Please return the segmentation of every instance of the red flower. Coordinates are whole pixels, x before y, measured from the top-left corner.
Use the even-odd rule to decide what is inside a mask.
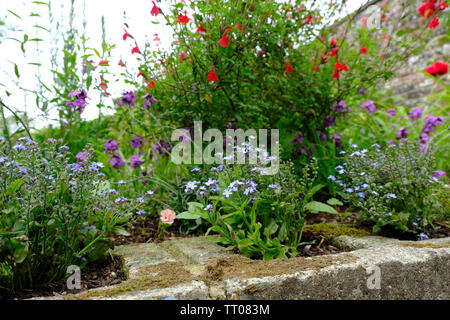
[[[331,44],[332,47],[337,47],[338,45],[338,44],[335,39],[332,39]]]
[[[417,9],[422,17],[424,17],[429,18],[434,12],[436,10],[434,1],[429,1],[424,3]]]
[[[218,77],[214,71],[214,68],[216,67],[212,66],[210,73],[208,75],[208,80],[212,82],[216,82],[218,79]]]
[[[196,33],[199,34],[202,32],[206,33],[207,31],[200,22],[200,25],[197,30]]]
[[[156,87],[156,85],[154,81],[152,80],[151,82],[150,80],[149,87],[154,88]]]
[[[123,61],[121,60],[123,59],[120,59],[119,64],[119,66],[124,67],[125,65]]]
[[[348,72],[349,70],[347,66],[346,67],[346,63],[342,64],[337,61],[335,65],[335,69],[336,71],[340,71],[342,70]]]
[[[312,19],[312,17],[308,16],[306,21],[305,24],[309,25],[311,23]]]
[[[336,56],[339,49],[340,48],[333,48],[329,54],[327,54],[331,57],[332,57]]]
[[[434,29],[438,27],[439,25],[439,20],[437,16],[436,16],[430,21],[429,26],[430,29]]]
[[[262,50],[261,50],[257,53],[262,56],[262,55],[266,54],[266,51]]]
[[[159,9],[154,1],[152,1],[153,5],[153,7],[151,11],[151,15],[153,16],[157,16],[159,13]]]
[[[123,38],[124,42],[129,36],[131,36],[124,28],[125,33],[124,33]]]
[[[314,65],[313,71],[317,72],[319,68],[319,66],[318,65]]]
[[[361,49],[361,54],[367,54],[368,52],[367,47],[366,49],[364,44],[363,47]]]
[[[335,79],[339,79],[340,77],[340,75],[338,71],[336,70],[335,70],[332,77]]]
[[[241,31],[242,33],[244,31],[242,25],[241,27],[240,21],[237,26],[237,29]]]
[[[228,30],[226,30],[224,34],[220,40],[219,43],[222,47],[228,47],[229,37],[228,39],[227,34]]]
[[[445,10],[444,9],[449,7],[449,5],[441,2],[443,1],[441,0],[440,0],[439,5],[438,3],[437,9],[441,10]]]
[[[285,69],[287,73],[290,73],[294,71],[294,69],[290,66],[290,62],[288,61],[286,64]]]
[[[137,78],[141,77],[139,76],[143,76],[143,75],[142,71],[139,71],[138,75],[137,73]]]
[[[140,53],[139,47],[138,46],[136,42],[135,41],[135,46],[132,50],[131,52],[132,54],[136,53]]]
[[[154,41],[160,41],[160,39],[157,33],[155,33],[154,36],[154,38],[155,36]]]
[[[108,66],[109,64],[107,60],[101,60],[99,63],[99,65],[104,66]]]
[[[185,14],[184,16],[180,15],[178,15],[178,19],[177,23],[181,23],[186,24],[191,20],[187,17],[187,14],[185,10]]]
[[[427,73],[433,75],[440,75],[440,76],[444,75],[448,73],[448,64],[445,64],[447,63],[441,61],[437,61],[432,65],[424,70]]]

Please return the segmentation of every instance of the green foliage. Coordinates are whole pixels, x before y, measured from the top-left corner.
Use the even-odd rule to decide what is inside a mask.
[[[194,173],[191,181],[187,182],[184,192],[196,195],[197,201],[188,202],[188,210],[177,215],[177,219],[192,220],[204,220],[210,227],[208,231],[221,235],[220,241],[231,248],[238,248],[241,254],[253,258],[262,258],[266,260],[296,255],[298,246],[302,244],[301,240],[302,232],[305,222],[304,217],[307,212],[313,213],[326,212],[337,214],[335,209],[326,204],[312,200],[315,193],[324,186],[314,184],[317,173],[317,162],[312,162],[309,166],[305,167],[300,176],[295,175],[293,163],[282,163],[277,174],[273,175],[263,175],[264,169],[249,165],[232,165],[213,167],[204,166],[200,173]],[[194,172],[200,171],[195,168]]]
[[[0,295],[9,295],[20,289],[30,288],[41,283],[56,281],[65,276],[67,267],[74,264],[84,267],[88,263],[99,259],[113,245],[108,236],[113,233],[125,233],[121,227],[142,205],[141,201],[129,200],[119,196],[119,192],[110,188],[108,183],[99,171],[103,164],[91,162],[93,150],[89,149],[77,155],[78,162],[71,164],[67,146],[58,147],[55,140],[47,140],[41,149],[36,142],[28,138],[21,139],[11,149],[7,146],[3,137],[0,141]]]
[[[441,221],[450,217],[450,211],[447,203],[439,201],[444,198],[443,193],[450,195],[441,175],[446,173],[439,171],[434,172],[434,160],[432,151],[424,150],[414,143],[402,140],[398,145],[392,145],[385,147],[374,145],[369,149],[358,150],[356,145],[345,155],[342,165],[336,167],[337,177],[329,176],[333,181],[342,188],[341,196],[362,210],[357,218],[361,221],[370,221],[375,223],[373,229],[376,233],[384,227],[390,226],[402,231],[417,234],[424,232],[436,221]],[[435,194],[442,194],[438,199]]]

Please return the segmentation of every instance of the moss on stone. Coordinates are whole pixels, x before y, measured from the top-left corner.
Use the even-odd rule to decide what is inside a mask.
[[[425,248],[431,248],[435,249],[448,248],[450,247],[450,241],[446,241],[446,242],[441,244],[431,243],[410,243],[412,242],[406,243],[400,243],[400,245],[406,247]]]
[[[335,223],[331,224],[317,224],[309,225],[304,228],[309,230],[322,233],[326,236],[330,236],[333,237],[345,235],[349,236],[358,237],[371,236],[369,235],[373,235],[367,231],[350,226],[346,225],[338,224]]]

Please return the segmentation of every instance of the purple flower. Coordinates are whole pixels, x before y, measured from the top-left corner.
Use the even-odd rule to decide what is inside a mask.
[[[87,67],[90,66],[91,66],[93,71],[94,70],[96,69],[96,66],[94,66],[94,61],[92,60],[88,60],[84,59],[83,62],[83,67],[82,72],[84,75],[87,71]]]
[[[132,168],[134,169],[139,168],[140,165],[144,163],[143,161],[139,159],[139,155],[135,155],[137,154],[130,156],[131,165],[131,169]]]
[[[78,164],[79,163],[84,163],[82,164],[86,163],[87,160],[91,158],[90,154],[87,152],[78,152],[76,156]]]
[[[145,100],[143,104],[144,107],[150,107],[152,103],[157,103],[158,101],[153,95],[147,94],[142,97],[145,99]]]
[[[432,115],[428,115],[426,116],[425,117],[425,121],[424,126],[422,130],[423,132],[428,134],[429,133],[434,131],[435,130],[435,126],[440,125],[441,125],[445,122],[444,121],[443,117],[439,116],[436,117]]]
[[[322,131],[318,130],[317,132],[318,136],[321,141],[321,142],[325,142],[327,138],[326,136]]]
[[[347,108],[347,106],[344,100],[341,100],[340,102],[332,106],[332,109],[336,110],[337,113],[338,111],[338,113],[342,111]]]
[[[421,134],[420,137],[420,141],[423,145],[424,144],[429,141],[429,134],[425,133],[423,134]]]
[[[376,108],[375,103],[374,105],[374,101],[370,100],[364,102],[362,102],[361,105],[368,110],[368,111],[371,115],[375,112]]]
[[[363,89],[360,89],[358,93],[361,95],[363,95],[367,92]]]
[[[120,104],[123,105],[127,104],[131,106],[135,106],[134,100],[135,102],[137,98],[135,93],[132,91],[127,91],[129,92],[124,92],[122,93],[123,97],[120,101]]]
[[[401,128],[397,133],[396,136],[398,140],[401,140],[405,138],[409,135],[409,130],[405,128]]]
[[[446,176],[446,172],[445,172],[441,170],[437,170],[433,173],[433,177],[437,179],[441,179],[439,178],[444,177]]]
[[[145,178],[150,176],[150,174],[146,171],[142,171],[140,175],[139,182],[143,184],[143,185],[147,185],[150,184],[150,180]]]
[[[104,144],[105,148],[105,154],[108,154],[109,151],[115,151],[119,149],[118,144],[115,140],[108,139],[106,143]]]
[[[333,134],[331,137],[332,141],[335,143],[336,147],[341,148],[343,147],[343,145],[340,134]]]
[[[140,136],[136,135],[134,135],[131,141],[131,147],[134,148],[140,148],[142,147],[143,141]]]
[[[83,90],[78,89],[68,94],[70,95],[67,96],[71,97],[75,97],[77,99],[73,102],[67,102],[66,105],[77,110],[80,114],[84,111],[84,107],[86,106],[87,92]]]
[[[159,155],[166,156],[167,156],[169,151],[171,150],[171,146],[170,145],[166,140],[163,139],[159,141],[159,142],[155,144],[154,152],[157,152],[161,154]]]
[[[395,117],[397,116],[396,111],[395,109],[390,109],[386,110],[387,113],[394,117]]]
[[[423,110],[419,108],[418,108],[411,110],[410,115],[409,113],[408,118],[413,119],[420,119],[423,113]]]
[[[118,153],[114,153],[108,161],[112,166],[114,169],[118,169],[122,166],[126,164],[122,159],[121,157]]]
[[[302,133],[300,132],[291,143],[293,145],[297,143],[302,143],[304,138]]]
[[[324,127],[329,127],[333,126],[334,123],[336,118],[334,117],[336,116],[331,116],[327,117],[327,118],[324,124]]]

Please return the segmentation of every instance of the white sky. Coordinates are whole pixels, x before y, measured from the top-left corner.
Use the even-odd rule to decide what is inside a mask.
[[[45,5],[33,4],[31,0],[0,0],[0,20],[6,18],[7,25],[22,29],[16,32],[8,31],[5,37],[0,44],[0,85],[0,98],[9,106],[17,110],[26,111],[32,119],[37,117],[35,126],[40,127],[47,124],[46,120],[36,106],[34,94],[29,94],[19,89],[15,83],[17,79],[14,72],[14,63],[18,64],[20,76],[19,82],[22,87],[33,90],[37,88],[36,74],[37,67],[29,64],[31,62],[38,62],[42,64],[40,70],[43,83],[52,83],[52,76],[49,71],[50,65],[49,35],[46,31],[33,27],[37,24],[49,29],[48,9]],[[162,14],[155,18],[149,14],[153,5],[151,0],[86,0],[86,33],[89,40],[86,46],[95,48],[101,52],[101,16],[105,16],[106,34],[106,42],[117,46],[112,52],[108,71],[120,73],[118,62],[121,58],[136,74],[137,60],[130,54],[134,43],[131,39],[123,42],[124,10],[127,16],[128,30],[135,38],[142,51],[145,42],[151,43],[155,51],[158,47],[162,50],[168,49],[173,39],[170,28],[164,25]],[[67,23],[67,19],[70,8],[70,0],[52,0],[52,11],[55,17],[62,23]],[[82,116],[86,119],[93,119],[99,114],[96,106],[101,94],[95,90],[90,90],[88,104]],[[110,81],[108,91],[112,95],[104,103],[112,105],[112,97],[118,97],[122,91],[133,88],[121,81],[117,83]],[[40,52],[36,53],[36,42],[28,42],[25,47],[26,55],[22,53],[19,43],[7,38],[17,38],[22,41],[24,32],[31,38],[40,38],[47,41],[38,43]],[[75,0],[75,23],[81,27],[83,12],[83,0]],[[348,5],[348,11],[352,12],[368,0],[349,0]],[[166,12],[170,1],[163,1],[159,6]],[[154,39],[153,33],[158,33],[161,40],[158,46]],[[23,19],[18,19],[7,11],[8,9],[20,15]],[[30,12],[39,13],[42,17],[30,17]],[[99,84],[99,77],[95,76],[93,84]],[[162,24],[157,25],[150,23],[156,19]],[[94,55],[93,59],[97,64],[100,60]],[[7,98],[6,89],[10,92],[11,96]],[[327,3],[331,0],[320,0]]]

